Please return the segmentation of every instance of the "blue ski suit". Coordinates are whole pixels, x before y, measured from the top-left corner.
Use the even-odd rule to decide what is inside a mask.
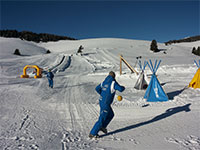
[[[108,75],[104,81],[96,87],[96,90],[98,94],[100,94],[99,102],[100,108],[100,115],[98,120],[95,124],[90,132],[90,134],[94,135],[98,135],[99,130],[102,128],[106,128],[110,122],[113,118],[114,117],[114,113],[111,107],[111,105],[113,101],[115,95],[115,91],[117,90],[121,92],[122,92],[126,89],[125,88],[124,86],[120,86],[117,82],[112,76]]]
[[[53,88],[53,82],[54,74],[52,72],[48,72],[47,74],[47,78],[49,82],[49,87]]]

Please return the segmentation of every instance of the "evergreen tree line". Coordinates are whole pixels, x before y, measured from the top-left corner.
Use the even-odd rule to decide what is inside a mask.
[[[45,33],[41,33],[39,34],[28,31],[25,31],[19,32],[16,30],[0,30],[0,36],[3,37],[15,38],[19,38],[23,40],[38,42],[46,42],[51,41],[68,40],[76,40],[76,39],[65,36],[61,36],[50,34]]]
[[[200,40],[200,35],[196,36],[194,36],[182,39],[178,40],[171,40],[167,42],[165,42],[165,45],[169,45],[175,43],[188,42],[194,42]]]
[[[150,47],[150,50],[154,52],[158,52],[161,50],[158,49],[157,42],[156,40],[152,40]],[[200,45],[197,49],[194,47],[193,46],[192,53],[199,56],[200,56]],[[165,52],[164,52],[165,54],[167,53]]]

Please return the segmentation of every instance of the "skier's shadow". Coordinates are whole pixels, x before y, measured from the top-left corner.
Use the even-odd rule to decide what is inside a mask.
[[[189,104],[185,104],[187,105],[177,107],[171,108],[167,110],[166,111],[166,112],[162,114],[157,116],[150,120],[136,124],[124,127],[124,128],[119,129],[115,130],[103,135],[100,135],[100,137],[102,137],[118,133],[122,132],[136,128],[158,121],[166,118],[171,116],[175,114],[183,111],[188,112],[192,110],[188,107],[192,104],[190,102]]]

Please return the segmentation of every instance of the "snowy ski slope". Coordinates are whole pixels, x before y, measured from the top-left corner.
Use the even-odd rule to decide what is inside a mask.
[[[0,38],[0,149],[9,149],[14,150],[18,149],[51,150],[128,150],[132,149],[137,150],[200,150],[200,89],[185,88],[189,83],[193,77],[197,69],[193,61],[200,59],[200,57],[196,56],[191,53],[192,47],[196,47],[200,46],[200,41],[188,43],[173,44],[167,47],[162,43],[158,43],[158,47],[161,51],[155,54],[149,50],[151,41],[146,41],[123,39],[111,39],[107,38],[97,39],[91,39],[72,41],[63,41],[43,43],[35,43],[13,38]],[[137,56],[142,56],[142,61],[152,59],[153,63],[156,59],[163,60],[157,72],[158,78],[170,100],[167,102],[147,103],[143,98],[145,91],[140,91],[133,88],[138,76],[132,72],[123,64],[123,73],[120,77],[119,70],[119,54],[122,54],[125,59],[133,66],[135,66]],[[95,91],[95,87],[104,80],[110,70],[112,70],[116,72],[118,82],[127,88],[123,93],[115,93],[123,96],[123,100],[119,103],[115,97],[113,105],[115,116],[108,127],[109,135],[104,135],[100,132],[101,138],[97,140],[89,140],[88,135],[92,127],[98,118],[99,112],[98,100],[99,96]],[[54,88],[50,89],[45,75],[40,79],[29,78],[27,79],[18,78],[23,72],[24,65],[37,65],[45,70],[51,68],[55,74],[54,84]],[[82,56],[76,54],[77,50],[80,45],[84,47]],[[19,56],[13,55],[14,50],[18,48],[23,56]],[[147,66],[145,72],[150,81],[151,71]],[[45,54],[47,50],[51,50],[51,54]],[[140,72],[138,64],[135,69]],[[31,74],[32,70],[30,68],[27,73]]]

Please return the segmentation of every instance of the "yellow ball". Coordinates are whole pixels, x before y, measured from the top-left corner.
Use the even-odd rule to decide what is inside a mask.
[[[119,95],[117,98],[118,101],[122,101],[123,97],[122,99],[122,96]]]

